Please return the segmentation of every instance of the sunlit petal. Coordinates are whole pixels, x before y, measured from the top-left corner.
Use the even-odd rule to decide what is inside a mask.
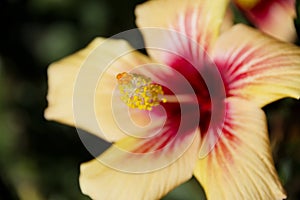
[[[133,155],[127,152],[119,151],[116,147],[112,147],[103,154],[97,159],[81,165],[80,185],[83,192],[88,195],[93,199],[104,199],[111,200],[124,199],[139,200],[141,199],[146,200],[159,199],[175,187],[191,178],[196,161],[195,155],[199,147],[199,131],[197,131],[193,134],[189,134],[165,149],[161,151],[153,153],[149,155],[145,155],[141,153]],[[138,146],[142,147],[143,143],[135,144],[125,139],[116,145],[127,150],[135,151],[134,149]],[[116,164],[117,170],[106,165],[107,162]],[[148,151],[154,150],[157,146],[152,145]],[[154,170],[146,171],[154,166],[158,167]],[[167,162],[169,161],[168,165],[162,164]],[[182,153],[178,156],[178,151]],[[178,159],[172,160],[177,157]]]
[[[276,100],[286,97],[300,98],[300,49],[291,44],[281,42],[267,36],[251,28],[244,25],[237,25],[222,35],[217,42],[214,52],[213,58],[220,71],[226,86],[227,96],[239,96],[257,103],[259,106],[263,106]]]
[[[222,199],[227,200],[238,199],[283,199],[286,197],[277,176],[272,159],[266,124],[265,116],[262,110],[255,105],[247,101],[235,98],[229,98],[227,101],[227,114],[225,123],[223,129],[223,133],[215,147],[208,156],[198,161],[194,174],[204,188],[208,199]]]

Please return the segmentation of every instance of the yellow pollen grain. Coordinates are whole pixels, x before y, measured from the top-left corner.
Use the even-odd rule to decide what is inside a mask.
[[[121,100],[128,106],[132,108],[137,108],[141,110],[152,110],[153,106],[158,106],[161,102],[166,103],[168,99],[164,98],[160,98],[164,93],[161,86],[152,82],[150,78],[143,75],[123,72],[117,75],[116,77],[118,81],[118,86],[121,96]]]

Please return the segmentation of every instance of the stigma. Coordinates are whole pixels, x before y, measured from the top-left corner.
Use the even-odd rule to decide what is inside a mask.
[[[152,110],[153,107],[160,105],[161,102],[166,103],[167,99],[163,97],[164,93],[162,87],[157,84],[152,82],[151,78],[140,74],[130,73],[125,72],[117,74],[116,78],[118,82],[118,88],[121,95],[121,99],[125,104],[131,108],[136,108],[142,110]]]

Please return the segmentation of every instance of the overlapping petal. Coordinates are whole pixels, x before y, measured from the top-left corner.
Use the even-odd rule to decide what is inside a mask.
[[[204,188],[208,199],[222,199],[226,200],[239,199],[283,199],[286,197],[277,176],[272,159],[266,124],[266,120],[263,111],[254,104],[248,101],[242,100],[238,98],[228,98],[226,101],[227,114],[223,129],[223,133],[220,137],[218,142],[213,150],[203,159],[199,160],[195,169],[194,174]]]
[[[127,152],[129,149],[132,153],[137,150],[136,147],[143,148],[144,141],[132,143],[131,138],[126,138],[120,141],[114,146],[109,149],[95,160],[82,164],[81,168],[80,185],[83,193],[87,194],[94,199],[104,199],[111,200],[124,199],[139,200],[141,199],[146,200],[159,199],[175,187],[191,178],[196,163],[196,159],[195,155],[199,147],[199,129],[192,133],[186,134],[184,138],[181,138],[173,144],[158,152],[153,151],[150,155],[145,154],[158,147],[155,145],[151,146],[145,153],[131,154]],[[110,167],[107,163],[114,163],[117,168]],[[158,167],[154,170],[146,171],[153,168],[154,166]],[[120,147],[127,151],[120,151]],[[177,157],[179,151],[181,156]],[[165,166],[167,160],[169,164]]]
[[[265,35],[256,30],[244,25],[237,25],[220,36],[216,44],[213,55],[213,59],[219,69],[225,84],[227,92],[227,96],[238,96],[256,103],[260,106],[262,106],[282,98],[287,97],[300,98],[300,52],[299,48],[291,44],[281,42]]]
[[[133,50],[127,42],[120,40],[97,38],[89,45],[84,49],[76,53],[50,65],[48,72],[48,84],[49,86],[47,98],[48,102],[48,107],[45,112],[45,117],[50,120],[54,120],[65,124],[72,125],[90,132],[109,141],[113,141],[121,138],[127,135],[116,124],[114,114],[118,113],[119,119],[131,117],[132,120],[145,121],[149,121],[149,117],[147,113],[137,110],[130,112],[125,104],[121,103],[111,106],[112,99],[120,99],[114,94],[117,86],[116,76],[118,73],[130,71],[136,67],[145,63],[151,62],[147,57]],[[105,135],[102,133],[110,133]]]
[[[137,18],[136,22],[138,27],[141,28],[144,38],[147,49],[148,53],[154,58],[163,63],[168,64],[168,55],[164,51],[169,50],[183,56],[188,56],[193,54],[197,54],[200,50],[198,45],[200,45],[202,49],[209,51],[210,47],[213,45],[219,34],[226,10],[228,1],[226,0],[203,1],[199,0],[180,0],[176,1],[170,0],[165,0],[163,1],[149,1],[137,7],[135,11]],[[225,24],[223,27],[228,27],[230,17],[226,17]],[[196,42],[197,46],[193,45],[189,40]],[[156,28],[152,30],[142,28],[150,28]]]
[[[245,0],[247,1],[241,0],[235,0],[235,3],[239,6],[254,25],[263,31],[275,37],[284,41],[288,41],[290,42],[296,40],[296,30],[294,26],[294,18],[296,17],[295,6],[295,0]]]

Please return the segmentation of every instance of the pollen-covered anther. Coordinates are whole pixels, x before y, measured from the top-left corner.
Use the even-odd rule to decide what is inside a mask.
[[[167,100],[163,98],[162,97],[164,93],[161,86],[152,82],[150,78],[143,75],[123,72],[123,73],[118,74],[116,77],[118,81],[118,86],[121,96],[121,100],[130,107],[133,108],[137,108],[141,110],[152,110],[152,107],[159,105],[162,101],[164,104]]]

